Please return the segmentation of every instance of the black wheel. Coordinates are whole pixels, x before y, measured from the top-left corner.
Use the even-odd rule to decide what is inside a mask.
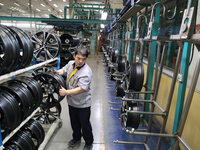
[[[19,45],[17,40],[12,34],[7,27],[0,25],[0,58],[0,74],[4,74],[14,70],[15,69],[18,62],[18,60],[20,53]]]
[[[119,85],[117,85],[116,90],[116,95],[117,97],[121,97],[125,96],[125,92],[124,89],[121,84]]]
[[[129,71],[128,79],[129,77],[128,89],[131,90],[137,91],[141,91],[141,90],[143,86],[144,78],[144,68],[142,63],[134,63],[132,64],[131,65]]]
[[[12,95],[14,96],[17,101],[19,106],[20,106],[22,118],[24,119],[31,114],[32,110],[32,100],[33,102],[32,96],[29,95],[28,97],[27,93],[23,90],[23,88],[16,86],[14,86],[14,84],[17,85],[14,83],[15,84],[6,82],[0,85],[0,89],[4,90],[8,92]],[[23,87],[22,84],[21,86]],[[20,84],[19,85],[20,87]]]
[[[125,102],[121,109],[121,114],[122,112],[121,119],[121,124],[123,128],[132,128],[137,129],[139,127],[140,121],[140,114],[138,114],[130,112],[126,112],[125,109],[130,110],[137,111],[139,110],[139,106],[138,108],[137,103],[133,103],[129,102],[130,103]]]
[[[45,106],[52,107],[56,105],[54,104],[61,102],[59,101],[63,100],[64,96],[60,96],[59,93],[59,88],[60,90],[61,86],[65,88],[66,88],[65,79],[64,81],[63,77],[55,73],[51,72],[44,72],[46,73],[41,73],[34,76],[34,80],[35,78],[41,86],[43,94],[42,106],[43,105],[47,105]]]
[[[41,87],[39,83],[34,79],[30,77],[24,76],[20,76],[16,77],[13,81],[21,83],[22,85],[30,91],[33,97],[33,100],[34,104],[33,109],[36,109],[41,104],[43,96]]]
[[[35,114],[34,118],[40,122],[40,123],[45,124],[52,124],[55,120],[56,122],[56,119],[60,118],[61,111],[61,107],[60,103],[55,103],[54,107],[49,108],[48,106],[44,106],[44,105],[42,106],[40,111]]]
[[[20,131],[16,133],[16,135],[11,138],[6,144],[7,145],[17,145],[20,149],[21,150],[36,150],[36,149],[32,140],[28,134],[30,134],[23,131]]]
[[[29,132],[29,134],[33,141],[36,149],[38,149],[39,145],[43,142],[45,135],[44,129],[43,128],[38,121],[31,119],[25,124],[24,128],[23,126],[23,131]]]
[[[31,63],[33,55],[33,52],[34,48],[30,38],[24,31],[16,27],[9,27],[9,28],[16,37],[18,41],[20,48],[20,55],[18,65],[16,65],[16,69],[18,69],[23,68],[27,66]]]
[[[127,60],[126,59],[126,55],[119,55],[118,58],[118,62],[117,60],[118,66],[118,71],[121,72],[125,72],[126,68],[126,64]]]
[[[71,47],[75,47],[79,45],[80,45],[80,39],[78,37],[72,36],[68,34],[63,34],[60,36],[61,44],[62,42],[62,47],[69,47],[67,48]]]
[[[0,95],[0,105],[1,121],[0,119],[1,125],[1,133],[3,138],[13,129],[19,125],[21,123],[22,119],[22,114],[21,109],[18,104],[17,99],[16,101],[15,97],[5,90],[2,90],[1,88]]]

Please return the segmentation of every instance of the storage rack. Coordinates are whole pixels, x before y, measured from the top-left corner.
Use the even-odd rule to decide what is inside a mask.
[[[59,64],[59,58],[55,58],[53,59],[47,60],[38,64],[33,65],[16,71],[0,76],[0,81],[2,81],[10,78],[23,73],[34,69],[39,67],[44,66],[52,62],[57,61],[58,61]],[[58,119],[52,124],[47,133],[44,140],[41,144],[38,149],[41,150],[43,150],[48,142],[50,138],[54,132],[57,128],[62,126],[62,120],[60,118],[56,118]],[[0,150],[3,150],[3,144],[5,144],[19,129],[35,115],[40,109],[40,107],[33,111],[32,114],[28,117],[15,129],[7,136],[5,137],[3,141],[2,142],[2,137],[0,133]]]
[[[185,57],[188,57],[189,47],[190,47],[188,43],[193,43],[197,48],[199,52],[200,50],[200,35],[194,34],[191,36],[189,36],[191,31],[193,30],[192,20],[194,9],[190,6],[192,6],[192,2],[196,2],[194,1],[188,0],[188,5],[187,9],[184,14],[183,18],[179,35],[173,35],[169,37],[161,37],[150,34],[147,38],[141,40],[148,42],[164,42],[168,41],[173,42],[173,41],[177,42],[180,48],[179,49],[178,56],[176,56],[180,59],[177,59],[176,64],[174,76],[172,81],[170,93],[168,99],[168,103],[166,107],[166,112],[164,111],[162,112],[169,113],[169,108],[170,106],[176,80],[178,73],[179,68],[182,60],[182,66],[188,68],[184,61]],[[186,102],[183,113],[180,117],[180,122],[178,127],[177,128],[176,133],[170,134],[165,134],[164,132],[166,124],[167,118],[163,120],[163,122],[160,133],[152,133],[150,129],[148,132],[138,132],[133,130],[131,134],[141,135],[145,135],[147,140],[149,136],[158,136],[159,138],[158,144],[157,146],[157,150],[161,148],[160,147],[161,138],[164,137],[174,138],[175,140],[175,144],[173,148],[173,149],[177,149],[179,141],[186,149],[191,149],[187,144],[181,137],[188,113],[197,82],[200,71],[200,55],[196,64],[196,67],[192,80],[188,95],[187,96]],[[108,32],[112,32],[117,29],[116,28],[120,26],[121,22],[120,21],[126,21],[126,19],[130,17],[128,16],[134,15],[134,10],[132,14],[125,14],[129,12],[128,11],[123,15],[127,15],[126,16],[122,16],[119,20],[119,22],[114,25]],[[144,144],[145,149],[149,149],[146,143],[146,141],[143,143],[133,142],[119,141],[115,141],[116,143],[133,144]],[[128,39],[128,41],[136,42],[139,40],[133,39]],[[141,112],[132,111],[133,113],[137,113],[141,114]],[[180,79],[180,82],[183,82],[183,79]],[[125,98],[122,100],[131,100]],[[186,17],[188,19],[187,22],[185,21]],[[182,74],[183,70],[181,67],[181,72]],[[146,103],[151,103],[151,101],[150,101]],[[182,91],[185,92],[184,88]],[[150,27],[152,28],[152,24]],[[182,58],[182,54],[184,54],[183,56]],[[133,99],[136,100],[137,102],[137,99]]]

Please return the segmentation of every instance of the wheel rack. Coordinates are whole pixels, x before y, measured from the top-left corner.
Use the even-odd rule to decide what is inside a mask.
[[[23,73],[34,69],[39,67],[44,66],[50,63],[55,61],[59,61],[58,57],[53,59],[47,60],[38,64],[33,65],[16,71],[0,76],[0,81],[2,81],[10,78]],[[56,130],[62,126],[62,120],[59,118],[56,119],[56,120],[51,126],[48,130],[48,131],[45,136],[45,138],[43,142],[39,147],[39,150],[43,150],[53,134]],[[4,148],[4,146],[3,146],[17,131],[27,122],[40,110],[40,107],[38,107],[35,111],[34,110],[30,116],[29,116],[16,128],[7,136],[5,137],[3,141],[2,140],[1,133],[0,136],[0,150],[3,150]]]

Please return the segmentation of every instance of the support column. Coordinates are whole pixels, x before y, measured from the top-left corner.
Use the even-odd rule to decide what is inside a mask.
[[[151,61],[147,63],[150,63],[150,68],[148,78],[149,76],[148,83],[148,87],[152,88],[153,75],[154,71],[154,67],[156,52],[157,46],[157,42],[153,41],[152,43],[151,54],[147,54],[150,55],[151,55]],[[153,36],[157,36],[158,34],[159,21],[160,17],[159,19],[160,15],[160,5],[157,5],[156,7],[155,14],[155,18],[154,16],[155,21],[153,27],[152,37]],[[149,109],[149,103],[147,103],[145,107],[145,111],[147,111],[148,113]],[[149,93],[147,96],[147,99],[150,99],[151,97],[151,96]],[[145,119],[148,120],[149,116],[145,115]],[[155,0],[155,4],[157,2],[160,2],[160,0]]]

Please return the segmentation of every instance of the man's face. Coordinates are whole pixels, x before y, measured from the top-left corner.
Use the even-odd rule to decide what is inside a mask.
[[[85,56],[80,55],[82,54],[76,54],[75,56],[74,54],[75,63],[76,67],[80,67],[84,64],[85,64],[87,57]]]

